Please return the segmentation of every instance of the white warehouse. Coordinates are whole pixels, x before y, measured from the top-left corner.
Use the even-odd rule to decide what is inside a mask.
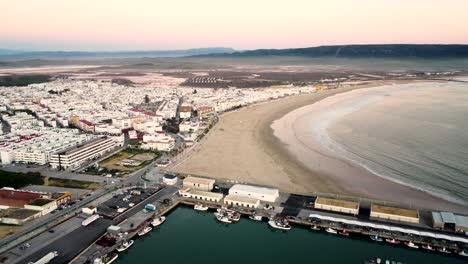
[[[279,196],[279,190],[277,189],[248,185],[240,184],[234,184],[229,190],[229,195],[254,199],[257,199],[263,201],[271,202],[275,202],[276,200]]]

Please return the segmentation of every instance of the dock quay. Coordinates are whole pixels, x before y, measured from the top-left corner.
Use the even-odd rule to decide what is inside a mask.
[[[61,253],[49,263],[70,263],[79,253],[84,251],[98,239],[104,235],[109,226],[119,224],[142,210],[147,203],[152,203],[156,202],[166,195],[174,193],[177,189],[173,187],[157,186],[154,188],[147,188],[155,190],[147,193],[144,199],[141,202],[139,196],[135,196],[135,205],[120,214],[114,216],[114,218],[106,216],[102,216],[97,220],[86,226],[82,226],[80,222],[87,217],[82,215],[81,218],[73,223],[68,221],[64,223],[63,231],[67,228],[74,228],[73,232],[57,238],[46,246],[27,256],[21,258],[17,258],[11,263],[26,263],[33,262],[51,251],[56,251]],[[104,208],[118,203],[123,199],[121,198],[131,191],[128,188],[121,191],[117,191],[113,197],[98,206],[98,212]],[[43,239],[43,235],[37,237],[38,241],[31,241],[30,244],[37,244],[46,243]],[[58,232],[63,228],[59,226],[52,229]]]
[[[171,195],[176,190],[171,188],[170,192],[166,192],[155,199],[148,201],[154,204],[158,203],[154,212],[142,210],[127,218],[115,225],[119,230],[117,234],[109,230],[97,239],[87,248],[71,261],[69,263],[91,263],[96,258],[114,252],[117,248],[120,245],[125,241],[131,240],[138,236],[138,232],[150,224],[151,220],[156,217],[162,216],[168,213],[179,205],[179,200]],[[99,245],[99,241],[107,240],[113,241],[108,245]],[[169,199],[164,202],[164,200],[160,201],[162,199]]]
[[[377,207],[370,203],[357,199],[343,198],[320,194],[321,200],[318,196],[284,193],[269,187],[235,183],[217,182],[207,179],[202,180],[192,177],[182,184],[166,185],[157,183],[149,187],[128,188],[114,191],[109,199],[100,202],[97,206],[97,215],[102,216],[85,227],[80,224],[88,216],[80,215],[53,228],[58,232],[64,232],[63,236],[54,239],[37,251],[26,256],[14,259],[12,263],[28,263],[36,260],[53,250],[61,253],[49,263],[92,263],[95,259],[114,253],[123,243],[137,238],[140,231],[149,226],[153,220],[165,215],[179,206],[193,207],[197,205],[203,205],[213,212],[220,208],[228,208],[243,215],[242,221],[251,221],[248,216],[262,216],[263,220],[272,219],[284,219],[294,228],[304,228],[315,231],[332,229],[351,238],[378,237],[382,240],[396,240],[403,245],[408,242],[423,246],[429,245],[435,249],[456,253],[468,249],[468,236],[463,230],[463,222],[444,224],[442,218],[437,220],[437,227],[432,226],[434,212],[409,208],[399,208],[395,205],[381,204]],[[46,240],[54,234],[42,233],[33,243]],[[447,212],[441,212],[442,217],[453,216]],[[453,219],[464,219],[462,215],[455,215]]]

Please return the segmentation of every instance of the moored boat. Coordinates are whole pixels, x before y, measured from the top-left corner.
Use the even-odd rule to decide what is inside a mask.
[[[395,239],[386,239],[386,243],[387,241],[388,243],[396,245],[401,243],[402,242]]]
[[[134,244],[134,240],[129,240],[131,241],[126,241],[124,242],[118,247],[115,249],[119,252],[122,252],[126,250]]]
[[[442,253],[448,254],[452,252],[448,250],[444,247],[441,248],[438,248],[437,250]]]
[[[468,250],[461,250],[461,251],[457,253],[461,256],[468,257]]]
[[[349,232],[345,231],[347,230],[343,230],[337,233],[340,235],[345,236],[349,236]]]
[[[378,264],[382,263],[382,260],[379,258],[375,258],[377,259],[371,259],[364,262],[364,264]]]
[[[332,228],[328,227],[327,229],[324,230],[328,233],[335,234],[339,233],[338,232],[338,231]]]
[[[311,229],[317,231],[321,230],[320,227],[316,226],[318,225],[313,225],[312,224]]]
[[[271,227],[282,230],[290,230],[291,228],[291,227],[287,221],[286,219],[282,219],[276,218],[268,221],[268,223]]]
[[[215,213],[214,214],[217,220],[223,223],[232,223],[232,221],[227,215],[222,213],[217,212]]]
[[[419,247],[419,246],[415,244],[411,241],[407,241],[409,242],[405,242],[404,244],[409,247],[411,248],[418,249]]]
[[[382,238],[376,235],[372,236],[369,237],[374,241],[378,242],[382,242],[384,240]]]
[[[154,227],[156,227],[160,225],[165,222],[166,218],[165,216],[159,216],[161,217],[157,217],[152,220],[151,225]]]
[[[114,262],[118,257],[118,254],[116,253],[111,253],[106,255],[105,255],[102,257],[96,258],[93,263],[94,264],[110,264]]]
[[[137,233],[139,234],[137,235],[142,236],[146,234],[152,230],[152,227],[148,226],[144,228]]]
[[[206,211],[210,208],[207,206],[205,206],[201,204],[197,204],[195,205],[194,206],[194,210],[201,211]]]
[[[427,250],[434,251],[435,249],[428,244],[427,245],[423,245],[421,246],[422,248]]]
[[[240,220],[240,213],[236,212],[233,212],[228,214],[230,218],[230,220],[237,222]]]
[[[249,219],[256,221],[262,221],[263,217],[260,215],[253,214],[255,215],[251,215],[250,214]]]

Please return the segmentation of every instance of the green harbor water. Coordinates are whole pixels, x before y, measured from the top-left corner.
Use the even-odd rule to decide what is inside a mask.
[[[457,256],[447,256],[436,253],[429,253],[422,250],[409,249],[403,246],[392,246],[383,242],[379,243],[372,241],[366,237],[352,234],[349,238],[328,234],[323,231],[318,232],[295,226],[289,231],[272,230],[266,222],[255,222],[243,217],[240,222],[228,225],[217,222],[211,212],[196,212],[191,208],[182,206],[171,212],[167,217],[167,221],[142,238],[136,238],[135,244],[127,251],[119,254],[119,258],[113,263],[122,264],[126,263],[151,264],[157,263],[186,264],[204,264],[273,263],[357,263],[362,263],[366,260],[377,257],[396,260],[408,264],[419,264],[426,263],[449,264],[468,263],[468,259]]]

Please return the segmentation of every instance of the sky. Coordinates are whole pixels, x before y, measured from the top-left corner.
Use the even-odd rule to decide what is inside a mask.
[[[343,44],[425,43],[444,44],[468,44],[468,0],[31,0],[0,0],[0,48],[31,50],[136,50],[177,49],[209,47],[231,47],[237,49],[278,48],[291,48]]]

